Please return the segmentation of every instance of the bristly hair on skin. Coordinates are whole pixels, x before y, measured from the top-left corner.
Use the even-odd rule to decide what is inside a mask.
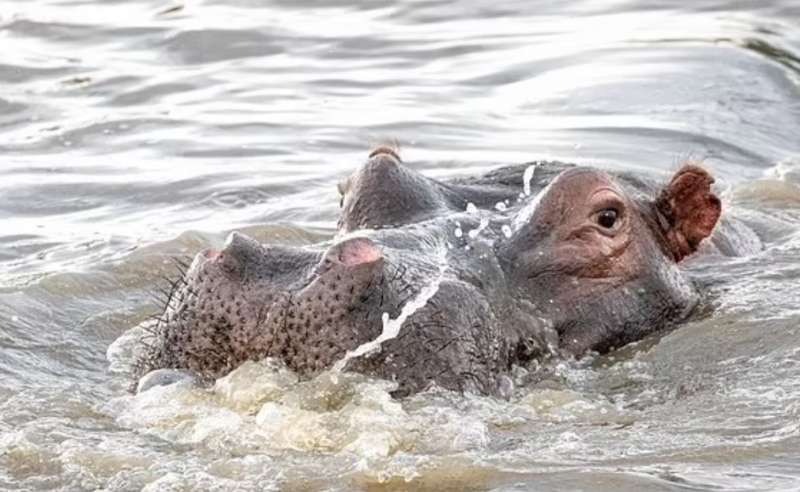
[[[129,391],[134,393],[138,383],[138,379],[151,370],[156,369],[159,364],[157,360],[160,356],[158,341],[164,337],[167,323],[165,316],[168,310],[175,300],[186,295],[191,295],[191,290],[186,278],[191,259],[187,257],[169,257],[176,270],[175,274],[166,274],[162,278],[166,285],[156,287],[151,296],[157,304],[158,311],[147,316],[141,326],[145,333],[138,341],[141,348],[140,354],[132,365],[132,379]]]
[[[387,154],[402,162],[400,155],[400,143],[396,140],[392,140],[379,143],[371,148],[368,158],[372,158],[378,155],[383,154]]]

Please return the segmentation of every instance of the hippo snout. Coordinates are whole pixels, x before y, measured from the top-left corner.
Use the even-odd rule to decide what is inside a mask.
[[[154,367],[185,367],[207,378],[219,377],[246,360],[274,357],[301,373],[312,373],[329,367],[350,350],[376,336],[380,329],[380,306],[390,298],[385,289],[385,259],[380,247],[370,239],[359,237],[342,240],[322,250],[289,246],[265,245],[241,233],[232,232],[220,250],[209,249],[198,254],[174,295],[161,323],[161,346],[150,353],[153,359],[146,364]]]

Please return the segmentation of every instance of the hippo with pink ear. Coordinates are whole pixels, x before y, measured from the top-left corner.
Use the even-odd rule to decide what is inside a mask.
[[[713,232],[721,214],[721,203],[710,188],[715,179],[697,165],[685,165],[663,185],[639,176],[553,162],[538,162],[494,170],[482,176],[441,181],[426,177],[404,165],[395,149],[379,146],[356,172],[340,184],[341,213],[334,241],[307,248],[263,244],[234,232],[222,250],[199,253],[173,292],[165,312],[154,329],[155,337],[140,362],[138,375],[160,368],[182,369],[208,380],[225,375],[245,361],[273,357],[304,377],[336,366],[397,382],[397,397],[420,391],[432,384],[453,390],[501,396],[507,389],[511,368],[550,356],[581,356],[589,351],[605,352],[686,320],[697,306],[701,295],[680,266]],[[382,344],[357,355],[353,351],[383,335]],[[397,333],[386,337],[384,330],[394,322]]]

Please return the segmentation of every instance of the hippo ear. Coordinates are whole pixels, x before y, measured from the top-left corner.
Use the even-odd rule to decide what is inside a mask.
[[[676,261],[680,261],[697,250],[701,241],[711,234],[721,214],[721,200],[710,190],[714,179],[709,173],[697,165],[686,164],[673,177],[670,182],[661,192],[655,203],[661,225],[668,248]]]

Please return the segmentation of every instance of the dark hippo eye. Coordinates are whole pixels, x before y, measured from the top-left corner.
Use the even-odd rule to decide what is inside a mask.
[[[609,229],[613,228],[616,224],[619,216],[618,210],[614,208],[608,208],[600,211],[597,215],[597,222],[600,226],[604,228]]]

